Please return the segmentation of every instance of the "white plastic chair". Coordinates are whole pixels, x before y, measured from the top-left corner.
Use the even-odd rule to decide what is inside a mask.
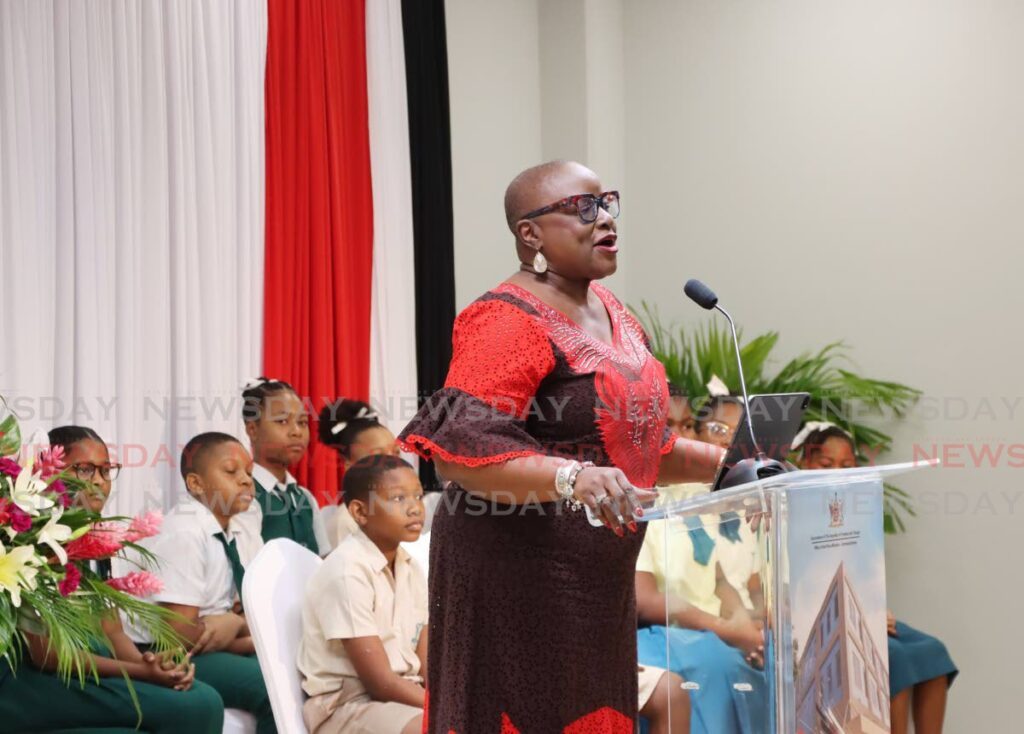
[[[224,724],[222,730],[222,734],[254,734],[257,730],[257,721],[254,715],[244,710],[227,708],[225,711]]]
[[[335,528],[336,516],[338,509],[338,504],[331,504],[320,508],[320,516],[325,528],[327,529],[327,534],[331,544],[331,549],[336,546]]]
[[[246,569],[243,583],[242,598],[246,616],[268,692],[278,732],[282,734],[306,734],[302,711],[305,697],[296,663],[302,632],[302,607],[307,583],[322,561],[317,555],[288,539],[274,539],[265,544]]]
[[[423,532],[415,542],[403,542],[402,545],[414,560],[419,564],[425,576],[429,574],[429,556],[430,536],[430,532]]]

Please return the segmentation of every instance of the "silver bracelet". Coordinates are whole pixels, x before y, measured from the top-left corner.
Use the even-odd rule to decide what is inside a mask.
[[[555,490],[559,497],[570,504],[576,501],[573,495],[573,489],[569,479],[572,474],[581,468],[579,462],[572,461],[568,461],[557,468],[555,479]]]
[[[574,511],[578,511],[584,507],[583,503],[575,497],[575,484],[580,473],[586,468],[594,466],[593,462],[576,462],[568,476],[567,482],[568,488],[568,495],[566,500],[570,508]]]

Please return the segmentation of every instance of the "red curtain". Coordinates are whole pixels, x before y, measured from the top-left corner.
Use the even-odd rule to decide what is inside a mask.
[[[337,396],[368,399],[372,252],[372,206],[366,78],[364,0],[269,0],[265,98],[266,120],[266,195],[264,333],[264,374],[290,382],[315,411]],[[338,489],[338,463],[332,451],[316,442],[314,421],[309,454],[293,474],[324,503],[336,500]]]

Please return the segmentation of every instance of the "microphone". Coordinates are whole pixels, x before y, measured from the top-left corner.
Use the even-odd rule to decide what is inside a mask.
[[[689,279],[684,286],[684,292],[693,301],[706,310],[710,310],[716,307],[718,302],[718,297],[712,290],[701,281],[694,279]]]
[[[705,310],[716,310],[723,314],[729,323],[737,362],[744,403],[744,414],[753,445],[756,452],[755,457],[743,459],[727,470],[721,484],[722,488],[735,486],[789,471],[786,464],[767,457],[759,445],[752,421],[749,397],[747,390],[736,328],[732,317],[718,302],[718,297],[707,285],[697,279],[689,279],[684,286],[684,291],[687,296]]]

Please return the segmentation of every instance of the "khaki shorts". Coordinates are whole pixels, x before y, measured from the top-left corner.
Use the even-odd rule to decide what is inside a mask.
[[[638,666],[638,708],[641,709],[646,705],[655,691],[662,677],[667,674],[667,670],[651,666]]]
[[[303,719],[310,734],[400,734],[410,721],[424,713],[422,709],[401,703],[373,701],[357,678],[347,678],[341,690],[307,698],[303,708]]]

